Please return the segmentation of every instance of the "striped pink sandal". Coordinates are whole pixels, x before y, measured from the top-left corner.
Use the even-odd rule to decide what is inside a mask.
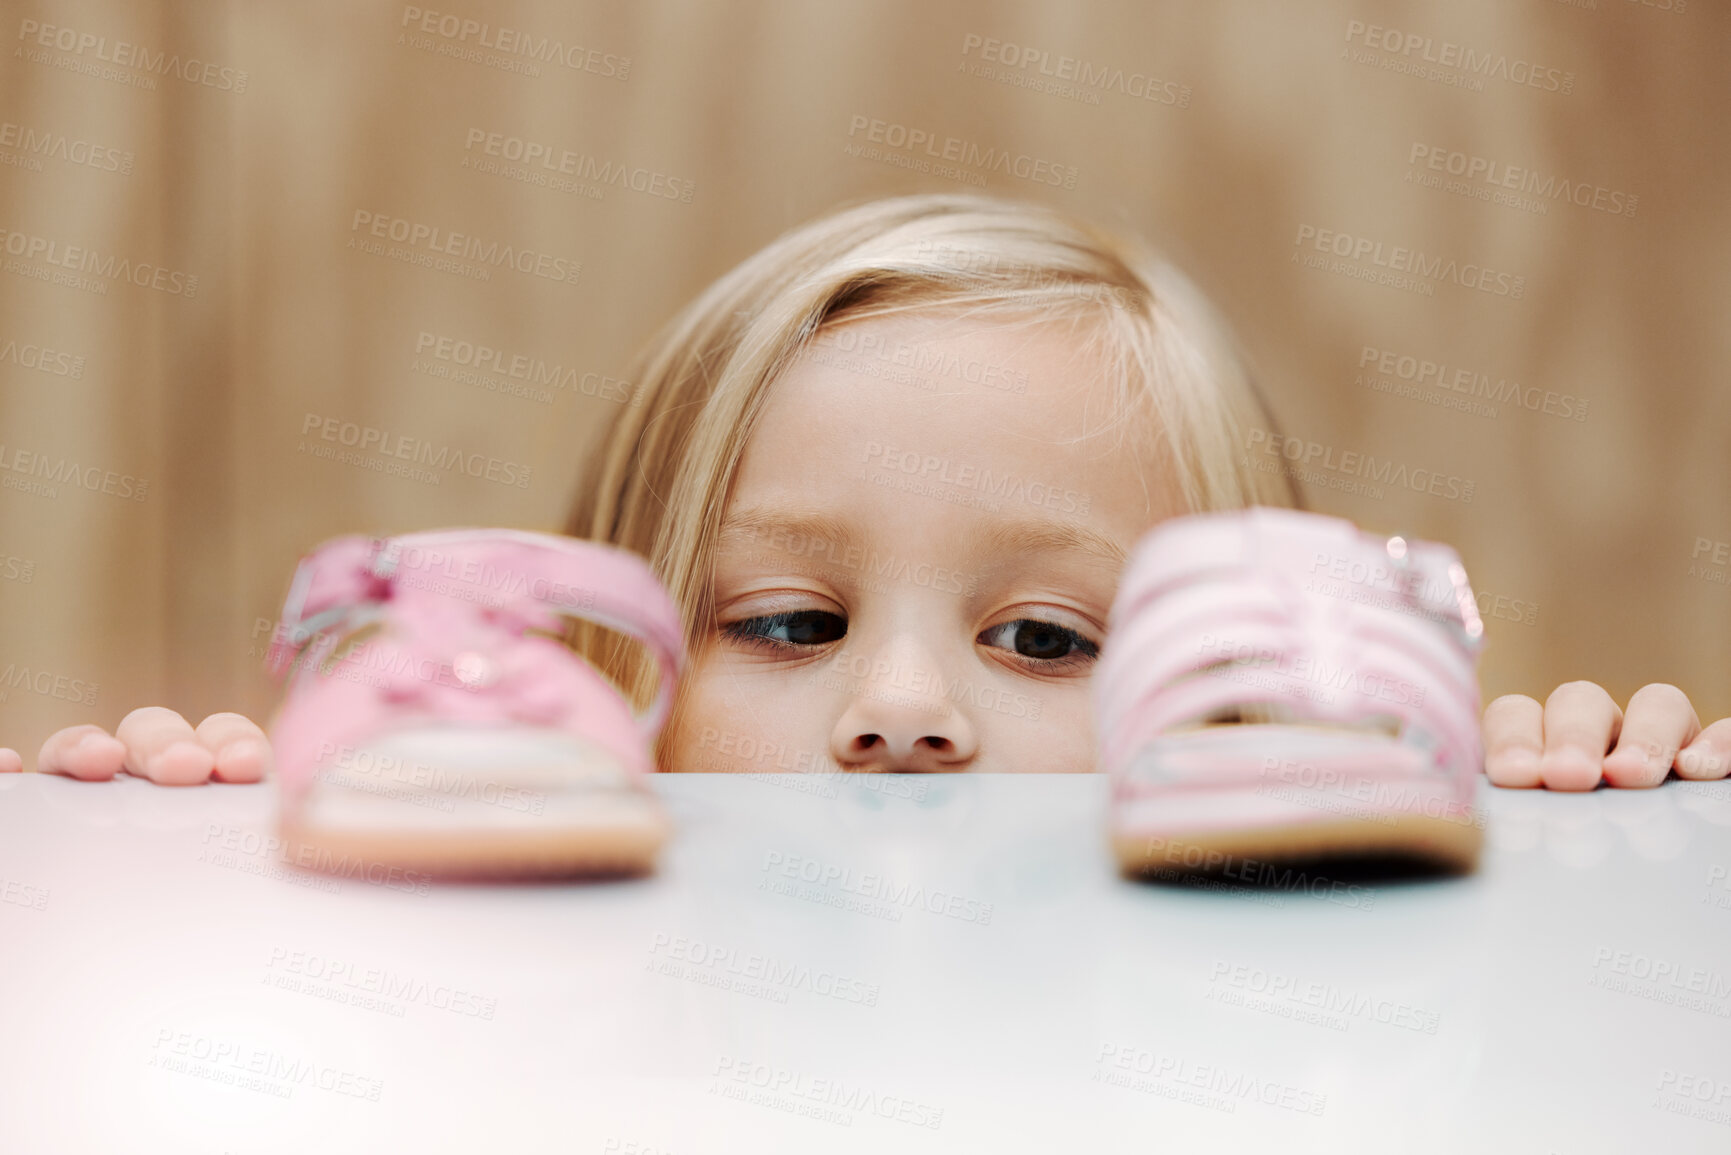
[[[1260,508],[1177,518],[1158,526],[1139,543],[1121,584],[1092,688],[1102,768],[1111,775],[1110,839],[1127,875],[1162,871],[1255,874],[1259,863],[1360,856],[1406,859],[1461,872],[1474,869],[1482,842],[1482,815],[1474,803],[1483,764],[1476,669],[1484,631],[1463,565],[1450,546],[1363,533],[1348,521],[1294,510]]]
[[[669,825],[644,776],[654,770],[650,745],[669,712],[684,649],[677,611],[648,566],[634,554],[594,542],[509,530],[460,528],[377,539],[355,536],[332,539],[301,560],[268,661],[279,676],[294,675],[271,735],[278,768],[280,834],[288,860],[312,869],[457,875],[559,876],[642,872],[651,869]],[[660,666],[659,696],[645,714],[636,717],[623,694],[562,640],[575,618],[643,642]]]

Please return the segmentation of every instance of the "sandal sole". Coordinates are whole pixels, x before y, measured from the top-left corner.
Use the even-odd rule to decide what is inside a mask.
[[[670,832],[667,820],[646,806],[642,821],[632,824],[616,822],[600,827],[494,831],[458,829],[433,833],[360,832],[283,822],[279,831],[292,862],[329,873],[351,873],[358,862],[368,869],[375,864],[440,879],[480,878],[543,879],[587,877],[634,877],[651,873]]]
[[[436,878],[560,878],[630,876],[650,873],[672,829],[656,796],[600,746],[565,732],[432,726],[388,735],[346,753],[344,762],[323,767],[301,797],[284,806],[277,827],[292,861],[329,874],[390,867]]]
[[[1110,841],[1121,871],[1129,876],[1220,871],[1244,875],[1263,865],[1369,858],[1406,859],[1462,874],[1475,868],[1483,845],[1483,832],[1478,826],[1424,816],[1392,815],[1388,824],[1355,818],[1254,829],[1225,830],[1113,831]]]
[[[1245,864],[1388,857],[1466,873],[1475,867],[1483,845],[1483,814],[1461,800],[1459,779],[1430,770],[1428,753],[1375,733],[1320,726],[1263,724],[1213,727],[1164,737],[1144,750],[1144,786],[1133,795],[1114,799],[1110,843],[1123,872],[1142,875],[1165,869],[1189,871],[1245,869]]]

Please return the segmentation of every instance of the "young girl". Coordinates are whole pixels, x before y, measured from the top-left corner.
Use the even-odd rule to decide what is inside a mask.
[[[1287,480],[1252,468],[1245,446],[1276,428],[1209,309],[1182,276],[1146,252],[1045,207],[948,193],[877,200],[823,217],[778,239],[717,281],[663,330],[637,371],[643,404],[621,409],[580,490],[567,532],[620,545],[646,556],[681,608],[691,662],[656,756],[663,770],[1087,771],[1095,768],[1087,686],[1125,555],[1148,528],[1178,513],[1298,503]],[[1667,684],[1642,688],[1623,712],[1601,687],[1575,681],[1540,702],[1517,694],[1493,701],[1484,714],[1487,776],[1499,786],[1655,786],[1669,775],[1717,779],[1731,769],[1731,719],[1703,729],[1684,694]],[[128,714],[112,736],[92,725],[57,732],[42,748],[39,770],[106,779],[123,769],[159,782],[250,781],[266,772],[271,752],[258,726],[235,714],[212,715],[195,730],[173,711],[151,707]],[[641,698],[648,676],[625,651],[594,650],[598,661]]]

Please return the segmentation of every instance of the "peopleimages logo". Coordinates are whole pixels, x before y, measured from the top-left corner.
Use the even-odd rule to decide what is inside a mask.
[[[41,130],[7,121],[0,123],[0,149],[15,151],[21,156],[31,158],[49,157],[73,165],[126,175],[132,172],[135,159],[133,152],[72,137],[46,129]]]
[[[850,328],[835,330],[821,330],[812,343],[905,367],[917,374],[945,376],[1005,392],[1021,394],[1027,391],[1029,375],[1025,370],[966,357],[934,344],[896,339],[890,340],[869,331],[863,334]]]
[[[421,260],[410,263],[432,264],[435,257],[448,257],[485,266],[508,267],[518,272],[556,281],[575,283],[580,275],[581,262],[481,238],[398,217],[356,209],[351,220],[351,234],[384,239],[403,245]],[[351,246],[357,238],[351,235]]]
[[[773,565],[785,558],[813,561],[814,565],[800,572],[820,573],[829,570],[851,570],[868,577],[903,582],[923,588],[969,596],[976,593],[979,575],[851,545],[827,537],[774,527],[766,530],[748,526],[728,530],[728,538],[761,543],[765,550],[748,560]],[[888,587],[875,582],[873,588],[881,590]]]
[[[1424,78],[1465,86],[1464,81],[1477,81],[1475,87],[1481,89],[1483,80],[1498,80],[1566,95],[1573,92],[1575,73],[1499,53],[1485,52],[1450,41],[1438,41],[1428,35],[1406,32],[1357,20],[1347,20],[1345,30],[1346,49],[1342,53],[1360,63],[1378,64],[1393,71],[1410,71]],[[1371,50],[1366,57],[1350,55],[1355,45]],[[1393,59],[1379,59],[1375,53],[1386,54]]]
[[[549,364],[545,359],[521,352],[504,350],[477,341],[419,330],[413,351],[419,356],[450,364],[460,369],[500,376],[536,388],[559,389],[620,404],[639,405],[642,400],[641,393],[628,381],[561,363]],[[448,375],[435,372],[435,376]]]
[[[661,972],[672,977],[687,977],[704,985],[723,986],[749,993],[769,994],[773,1001],[786,1003],[788,991],[800,990],[868,1008],[876,1006],[881,992],[878,984],[823,969],[818,970],[773,956],[657,931],[648,952],[666,963],[684,964],[699,973],[694,974],[681,967],[664,967]],[[704,971],[723,979],[722,983],[705,982]],[[726,980],[742,980],[758,989],[742,986]]]
[[[1615,215],[1634,216],[1639,199],[1635,195],[1593,184],[1541,174],[1535,170],[1455,150],[1414,142],[1409,152],[1409,164],[1463,180],[1446,185],[1425,179],[1427,172],[1409,171],[1409,183],[1417,172],[1420,182],[1530,211],[1548,212],[1549,202],[1561,201]]]
[[[277,978],[275,985],[288,989],[299,989],[334,1001],[402,1016],[405,1004],[412,1003],[492,1022],[496,1014],[497,999],[378,967],[366,967],[315,952],[295,951],[279,946],[273,947],[266,965],[267,981]],[[280,980],[290,978],[307,981],[307,986]]]
[[[874,872],[857,873],[853,868],[800,855],[771,850],[766,853],[761,869],[764,873],[814,885],[824,890],[844,893],[887,905],[899,921],[900,911],[892,908],[922,909],[930,913],[982,926],[990,924],[996,905],[937,887],[929,888],[923,884],[894,879]],[[759,889],[767,889],[760,880]]]
[[[1086,515],[1091,505],[1091,495],[1006,473],[998,473],[972,464],[898,448],[871,439],[863,450],[862,462],[885,472],[903,474],[927,483],[940,483],[960,489],[976,491],[994,500],[1022,502],[1071,514]]]
[[[248,72],[189,57],[184,59],[177,53],[157,52],[119,39],[110,44],[107,37],[25,18],[20,24],[17,40],[83,57],[87,53],[95,60],[159,76],[171,75],[192,84],[238,93],[246,91]]]
[[[193,1075],[289,1098],[297,1087],[305,1085],[340,1095],[378,1102],[382,1094],[383,1081],[329,1066],[311,1062],[243,1041],[236,1042],[164,1028],[159,1030],[148,1066],[171,1072]]]
[[[85,357],[30,343],[20,344],[16,339],[7,339],[0,347],[0,363],[7,363],[49,374],[77,379],[82,377],[85,365]]]
[[[1216,959],[1212,965],[1210,977],[1210,996],[1220,989],[1231,989],[1320,1009],[1327,1013],[1361,1018],[1381,1024],[1435,1036],[1440,1026],[1440,1013],[1400,1001],[1378,997],[1318,980],[1306,980],[1290,974],[1268,971],[1255,966]]]
[[[1494,379],[1487,373],[1365,344],[1361,351],[1359,365],[1360,370],[1373,367],[1375,372],[1418,387],[1429,387],[1500,405],[1518,406],[1527,410],[1576,421],[1586,420],[1588,400],[1574,395],[1528,386],[1503,378]]]
[[[451,812],[457,799],[524,813],[541,814],[545,810],[546,794],[434,765],[382,754],[363,748],[326,742],[320,744],[318,759],[319,771],[340,786]],[[462,663],[435,663],[429,658],[418,662],[401,655],[379,654],[368,647],[369,652],[344,659],[421,680],[466,689],[474,688],[462,680]]]
[[[208,823],[202,844],[222,854],[293,864],[307,870],[356,879],[396,891],[424,896],[430,892],[431,875],[346,853],[339,856],[326,848],[286,842],[283,838],[236,826]],[[213,857],[208,860],[217,865],[234,867],[233,861]],[[335,884],[335,878],[323,878],[316,881]],[[272,873],[248,869],[248,873]]]
[[[308,412],[304,414],[301,435],[315,435],[318,439],[362,453],[370,453],[435,469],[451,471],[517,488],[528,487],[532,473],[532,465],[495,458],[449,445],[440,445],[419,437],[398,434],[338,418]],[[320,447],[314,444],[314,456],[334,456],[328,452],[317,452]],[[303,440],[300,451],[309,452]]]
[[[0,475],[19,474],[23,477],[0,476],[0,486],[51,498],[58,496],[58,485],[74,486],[125,500],[144,501],[149,491],[149,481],[94,465],[85,466],[72,459],[57,457],[0,443]]]
[[[1093,1081],[1173,1098],[1235,1114],[1238,1103],[1254,1101],[1263,1105],[1320,1117],[1326,1110],[1327,1094],[1208,1063],[1200,1063],[1179,1056],[1159,1054],[1134,1045],[1104,1042],[1099,1045]]]
[[[643,167],[620,164],[543,141],[537,141],[476,127],[468,130],[464,146],[465,152],[521,165],[523,170],[520,177],[529,183],[544,184],[553,176],[567,177],[599,186],[613,185],[655,198],[691,203],[695,187],[694,182]],[[506,166],[502,166],[503,175],[519,176]],[[464,160],[465,168],[474,163],[469,155]]]
[[[11,880],[0,879],[0,901],[30,909],[45,910],[51,893],[48,889],[21,883]]]
[[[945,1108],[906,1097],[883,1093],[875,1089],[838,1078],[818,1078],[771,1064],[730,1056],[720,1056],[715,1067],[713,1092],[818,1120],[851,1126],[852,1112],[934,1130],[941,1128]]]
[[[1451,282],[1462,287],[1516,299],[1523,297],[1526,278],[1473,263],[1463,263],[1405,246],[1386,246],[1382,241],[1301,223],[1294,240],[1293,262],[1302,263],[1299,250],[1308,247],[1319,253],[1330,254],[1350,263],[1347,267],[1329,271],[1341,271],[1363,279],[1378,280],[1388,276],[1409,274],[1426,280]]]
[[[1691,558],[1689,575],[1699,577],[1714,584],[1731,585],[1731,542],[1719,541],[1703,536],[1697,536]]]
[[[863,135],[866,145],[883,145],[905,160],[916,162],[902,166],[924,171],[920,166],[934,161],[945,162],[986,173],[996,172],[1035,183],[1072,189],[1076,187],[1078,172],[1076,167],[940,133],[928,128],[906,125],[857,114],[851,117],[848,135],[850,139]],[[879,159],[874,149],[871,159]]]
[[[1594,953],[1589,985],[1709,1012],[1720,1017],[1731,1017],[1731,974],[1685,965],[1675,959],[1657,958],[1640,953],[1599,946]],[[1631,978],[1644,986],[1630,983]]]
[[[1186,85],[1139,71],[1101,64],[1062,54],[1055,56],[1047,50],[968,32],[962,44],[963,71],[970,71],[966,62],[971,58],[983,65],[996,65],[1016,72],[1000,72],[992,68],[976,69],[971,74],[1099,105],[1101,92],[1111,91],[1130,98],[1186,108],[1190,105],[1191,89]]]
[[[1404,463],[1357,451],[1342,451],[1325,444],[1254,429],[1247,434],[1246,448],[1250,465],[1265,472],[1279,471],[1283,461],[1290,476],[1379,498],[1383,495],[1377,486],[1384,485],[1470,503],[1477,488],[1474,481],[1422,468],[1411,469]],[[1361,486],[1359,479],[1375,484]],[[1337,484],[1337,478],[1351,484]]]
[[[1256,793],[1384,825],[1397,825],[1400,815],[1421,815],[1463,826],[1471,824],[1482,829],[1486,824],[1485,812],[1449,793],[1450,788],[1428,784],[1421,786],[1399,785],[1342,771],[1337,767],[1271,756],[1264,758]]]
[[[1304,655],[1263,643],[1205,633],[1199,639],[1197,653],[1210,659],[1210,666],[1232,665],[1218,669],[1203,668],[1200,672],[1226,676],[1247,670],[1268,668],[1279,677],[1270,688],[1282,684],[1303,683],[1338,690],[1349,690],[1360,699],[1372,698],[1398,705],[1423,706],[1425,687],[1373,668],[1359,668],[1350,663],[1332,665],[1325,657]],[[1332,694],[1322,701],[1334,701]]]
[[[56,239],[0,227],[0,248],[6,255],[26,261],[40,261],[47,265],[135,285],[189,298],[197,296],[199,279],[196,275],[108,254],[83,246],[66,244]],[[35,276],[26,266],[7,270]],[[100,291],[106,292],[106,287],[97,282]]]
[[[517,58],[520,64],[535,62],[561,65],[566,68],[620,81],[627,80],[632,62],[630,57],[613,54],[516,29],[413,6],[404,6],[400,28],[429,37],[436,36],[448,42],[441,54],[480,62],[482,49]]]
[[[0,671],[0,701],[5,701],[11,691],[19,690],[59,700],[90,706],[95,705],[99,684],[43,669],[34,669],[11,662]]]
[[[949,712],[939,701],[948,701],[1018,718],[1038,721],[1043,708],[1043,699],[976,682],[960,674],[947,680],[941,672],[850,652],[844,647],[822,668],[843,678],[866,683],[864,693],[879,700],[903,703],[936,716]],[[862,687],[843,680],[820,679],[814,683],[851,693],[862,693]],[[899,698],[889,691],[902,691],[911,697]]]

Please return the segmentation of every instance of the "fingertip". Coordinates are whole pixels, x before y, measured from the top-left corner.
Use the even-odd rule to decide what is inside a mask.
[[[1598,785],[1602,776],[1603,758],[1595,758],[1575,747],[1562,747],[1545,752],[1541,764],[1541,779],[1546,788],[1558,791],[1590,791]]]
[[[1668,777],[1671,761],[1665,752],[1656,752],[1641,746],[1621,746],[1603,759],[1603,777],[1607,784],[1615,788],[1630,789],[1652,788],[1662,783]]]
[[[152,728],[166,725],[176,727],[185,726],[190,730],[190,726],[179,713],[166,707],[156,706],[142,706],[134,709],[124,716],[115,728],[116,736],[141,727]]]
[[[80,738],[73,747],[61,753],[60,762],[65,772],[77,777],[92,780],[107,780],[119,773],[124,763],[126,752],[125,745],[113,736],[94,729]]]
[[[189,741],[176,741],[148,758],[143,765],[146,777],[160,785],[193,785],[205,783],[209,780],[215,764],[214,756],[202,745]]]
[[[270,773],[272,762],[272,754],[268,741],[261,738],[242,738],[231,742],[221,748],[216,755],[212,776],[215,780],[232,783],[251,783],[260,781]]]
[[[1731,772],[1731,757],[1717,755],[1709,743],[1701,742],[1680,752],[1675,760],[1679,777],[1695,781],[1711,781],[1723,779]]]
[[[1583,678],[1559,684],[1547,698],[1547,703],[1560,698],[1565,699],[1576,698],[1594,702],[1610,702],[1615,709],[1615,701],[1606,689],[1598,684]]]
[[[1485,775],[1496,786],[1508,788],[1535,788],[1543,782],[1540,758],[1534,750],[1520,747],[1511,747],[1486,754]]]
[[[16,750],[8,748],[0,748],[0,773],[21,773],[23,769],[23,760]]]
[[[262,738],[265,734],[261,727],[249,717],[232,711],[223,711],[206,716],[195,730],[201,741],[221,743],[244,737]]]
[[[1543,707],[1535,700],[1525,695],[1507,694],[1492,701],[1485,709],[1482,722],[1486,776],[1496,786],[1521,789],[1536,788],[1542,784],[1540,760],[1543,738]]]
[[[46,739],[38,754],[37,770],[42,773],[56,774],[86,781],[104,781],[112,779],[122,768],[126,754],[125,746],[98,726],[87,724],[59,730]]]

